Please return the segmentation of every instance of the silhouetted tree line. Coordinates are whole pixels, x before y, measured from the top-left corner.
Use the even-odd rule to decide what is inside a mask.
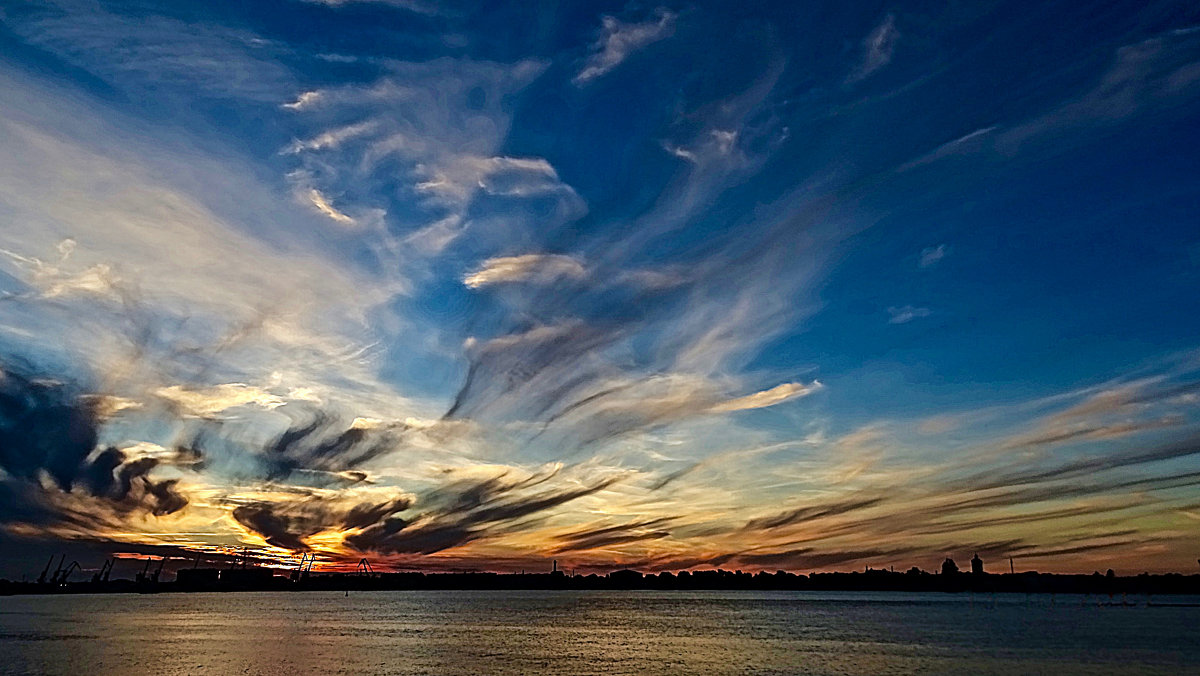
[[[762,590],[1029,593],[1120,594],[1200,594],[1200,575],[1162,574],[1119,577],[1112,574],[1068,575],[1031,573],[1001,574],[950,572],[935,575],[915,568],[903,573],[884,570],[803,574],[782,571],[749,573],[744,571],[708,570],[646,574],[633,570],[619,570],[606,574],[566,575],[561,572],[533,574],[506,574],[479,572],[447,573],[398,572],[394,573],[305,573],[284,577],[267,568],[224,569],[201,568],[180,570],[177,581],[96,580],[57,584],[0,581],[0,594],[63,593],[235,591],[450,590]]]

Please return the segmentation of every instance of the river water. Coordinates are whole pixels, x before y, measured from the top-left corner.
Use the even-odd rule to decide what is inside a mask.
[[[1097,606],[1109,598],[1060,596],[771,592],[435,591],[423,592],[165,594],[0,597],[0,674],[658,674],[1055,674],[1200,674],[1200,607],[1146,607],[1144,598],[1129,598],[1130,607]],[[1197,598],[1157,597],[1151,603],[1196,603]]]

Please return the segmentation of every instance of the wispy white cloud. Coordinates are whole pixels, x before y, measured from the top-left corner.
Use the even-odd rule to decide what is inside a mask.
[[[0,306],[0,325],[27,326],[64,336],[55,346],[47,346],[118,389],[147,392],[223,375],[254,388],[274,378],[277,396],[304,389],[333,395],[332,400],[387,392],[367,365],[363,350],[377,339],[366,325],[367,313],[403,288],[392,279],[378,279],[340,258],[339,244],[320,233],[319,221],[284,201],[235,160],[199,153],[168,138],[146,138],[142,127],[132,134],[117,115],[96,105],[81,113],[82,102],[48,93],[25,81],[0,70],[4,89],[23,94],[0,125],[0,140],[11,152],[0,157],[0,197],[18,228],[0,229],[0,267],[30,290]],[[276,231],[264,226],[253,237],[245,231],[261,219],[264,224],[287,224],[287,240],[272,240]],[[392,392],[378,399],[409,411],[403,397]]]
[[[829,249],[827,240],[839,237],[841,224],[829,219],[808,231],[811,193],[800,189],[755,212],[746,227],[749,237],[715,247],[710,256],[681,265],[664,262],[653,268],[633,263],[642,247],[685,225],[730,186],[753,174],[774,146],[761,137],[773,135],[769,123],[747,127],[745,120],[762,112],[781,70],[777,63],[740,93],[705,104],[687,114],[689,131],[683,144],[663,143],[664,147],[686,147],[690,165],[664,188],[659,201],[621,230],[619,238],[582,239],[575,248],[577,260],[587,260],[587,282],[556,287],[554,294],[517,292],[495,296],[505,319],[494,322],[495,337],[471,345],[469,373],[450,415],[541,430],[537,446],[556,449],[605,448],[618,437],[627,442],[653,430],[671,430],[720,412],[766,406],[814,391],[816,386],[790,383],[755,394],[738,396],[748,385],[739,370],[763,345],[816,307],[805,294]],[[603,302],[605,293],[630,299],[622,308]],[[656,294],[673,294],[672,302],[654,302]]]
[[[932,312],[929,308],[921,307],[917,307],[910,305],[896,307],[889,307],[888,312],[890,316],[889,323],[894,324],[901,324],[910,322],[916,319],[930,316]]]
[[[711,129],[708,134],[702,136],[689,145],[685,146],[663,142],[663,148],[673,155],[696,165],[721,163],[720,164],[733,165],[747,162],[747,157],[739,155],[737,145],[740,134],[739,130]]]
[[[258,387],[241,383],[225,383],[209,387],[191,388],[175,385],[161,387],[154,392],[157,396],[181,408],[186,414],[204,417],[209,417],[232,408],[251,405],[269,409],[277,408],[287,403],[284,398]]]
[[[934,247],[930,247],[922,250],[918,262],[918,267],[925,268],[935,265],[947,256],[949,252],[949,247],[945,244],[940,244]]]
[[[991,126],[984,128],[980,128],[953,140],[943,144],[931,151],[898,167],[896,172],[905,172],[937,161],[943,158],[955,155],[978,151],[986,143],[988,135],[997,130],[998,126]]]
[[[807,384],[796,382],[784,383],[772,388],[717,404],[709,410],[716,412],[730,412],[764,408],[772,406],[794,399],[807,396],[823,388],[822,384],[818,380]]]
[[[1148,108],[1162,107],[1200,92],[1200,60],[1196,57],[1200,46],[1200,33],[1185,30],[1167,32],[1143,41],[1122,46],[1115,51],[1111,65],[1091,89],[1054,107],[1049,111],[1020,123],[982,127],[948,142],[900,166],[898,172],[909,171],[949,157],[985,152],[1015,153],[1026,144],[1044,138],[1059,144],[1062,138],[1054,133],[1117,123]]]
[[[377,128],[378,122],[371,120],[361,122],[325,131],[312,138],[305,140],[297,140],[284,149],[285,154],[295,154],[305,151],[315,151],[336,149],[344,142],[370,134]],[[298,100],[303,100],[303,96]]]
[[[65,0],[56,0],[41,5],[38,11],[12,18],[5,24],[25,40],[58,55],[121,88],[161,96],[165,90],[172,96],[197,95],[269,102],[277,99],[292,86],[293,76],[277,59],[279,52],[277,46],[248,31],[180,20],[153,14],[123,14],[106,11],[97,4]]]
[[[1143,41],[1122,46],[1114,52],[1112,63],[1091,89],[1023,122],[983,127],[945,143],[897,168],[897,172],[905,172],[951,157],[990,152],[1012,155],[1024,146],[1042,139],[1053,139],[1055,146],[1062,143],[1059,133],[1115,124],[1149,108],[1168,109],[1172,103],[1196,96],[1200,91],[1200,32],[1193,30],[1168,31]]]
[[[1200,32],[1193,31],[1172,31],[1117,49],[1111,66],[1092,89],[1048,113],[1007,130],[996,141],[997,148],[1004,152],[1014,152],[1021,144],[1048,133],[1073,127],[1114,123],[1149,107],[1160,106],[1172,100],[1200,94]]]
[[[549,193],[561,192],[574,196],[574,190],[562,183],[555,169],[544,158],[519,158],[498,156],[485,158],[467,158],[463,163],[478,171],[476,184],[486,192],[493,195],[525,197]]]
[[[548,283],[561,278],[582,279],[586,274],[586,269],[580,261],[572,257],[558,254],[526,254],[522,255],[492,258],[485,261],[482,266],[464,277],[463,282],[468,288],[477,288],[502,283],[529,282]]]
[[[890,14],[872,31],[863,42],[863,55],[861,61],[847,79],[847,83],[853,83],[866,78],[891,62],[896,43],[899,39],[900,34],[895,25],[895,16]]]
[[[293,110],[300,110],[306,107],[313,105],[321,100],[321,93],[318,91],[306,91],[299,94],[294,101],[287,103],[281,104],[282,108]]]
[[[311,205],[320,213],[332,220],[343,225],[354,225],[356,220],[340,211],[331,204],[327,197],[315,188],[309,188],[303,195]]]
[[[421,14],[438,14],[443,8],[443,4],[433,0],[298,0],[306,3],[323,5],[334,8],[359,4],[374,4],[400,8]]]
[[[573,80],[578,85],[583,85],[615,69],[633,53],[653,43],[673,35],[676,14],[664,8],[656,10],[657,19],[640,23],[625,23],[612,16],[602,17],[601,35],[591,47],[592,52],[581,70],[576,75]]]
[[[296,123],[317,129],[287,148],[301,166],[291,173],[305,197],[312,188],[324,195],[338,195],[337,211],[361,223],[366,212],[379,222],[370,238],[384,268],[403,269],[452,245],[468,227],[501,226],[510,228],[525,223],[525,219],[500,217],[506,209],[519,213],[523,201],[545,200],[555,204],[554,218],[567,222],[586,213],[586,204],[543,157],[510,157],[499,152],[511,120],[506,100],[537,77],[546,66],[533,60],[507,64],[441,59],[424,63],[385,62],[385,74],[372,83],[306,91],[289,104],[297,112]],[[487,217],[471,213],[471,206],[484,197],[506,199],[505,210],[494,204]],[[402,213],[384,213],[389,194],[407,198]],[[349,125],[334,123],[347,118],[360,120]],[[482,106],[467,99],[481,94]]]

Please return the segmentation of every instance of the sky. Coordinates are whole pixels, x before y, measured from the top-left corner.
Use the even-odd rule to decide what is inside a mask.
[[[0,8],[0,502],[1,576],[35,575],[49,553],[67,552],[90,571],[110,554],[213,560],[238,549],[280,566],[315,553],[320,568],[350,567],[367,557],[376,569],[411,570],[606,570],[936,568],[946,556],[1052,572],[1196,572],[1200,532],[1200,7],[1188,2],[809,2],[434,2],[430,0],[286,0],[206,3],[8,0]]]

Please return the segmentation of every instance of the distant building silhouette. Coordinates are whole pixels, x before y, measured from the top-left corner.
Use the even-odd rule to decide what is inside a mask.
[[[631,585],[639,583],[643,578],[643,574],[639,571],[628,569],[621,569],[608,574],[609,579],[619,584]]]
[[[868,568],[868,572],[798,574],[781,570],[773,573],[702,569],[693,571],[646,573],[626,568],[605,574],[566,575],[553,561],[551,571],[532,574],[506,574],[476,571],[451,573],[393,572],[372,571],[369,564],[361,561],[359,569],[299,574],[299,570],[248,565],[245,553],[229,558],[230,567],[199,567],[200,556],[192,567],[176,570],[176,580],[168,583],[159,579],[165,558],[141,560],[134,579],[109,579],[110,563],[89,581],[71,581],[70,576],[80,565],[63,566],[66,556],[60,556],[57,569],[52,555],[38,580],[15,582],[0,578],[0,597],[11,594],[94,593],[337,591],[350,590],[503,590],[564,589],[591,590],[642,589],[732,589],[831,591],[909,591],[1100,594],[1146,594],[1146,606],[1194,606],[1185,598],[1182,603],[1150,602],[1151,595],[1172,594],[1200,595],[1200,575],[1165,574],[1118,577],[1113,570],[1086,575],[1040,574],[1032,570],[1021,575],[963,574],[953,560],[946,557],[936,576],[912,566],[907,573]],[[982,560],[975,554],[969,571],[982,574]],[[1109,600],[1109,605],[1131,605],[1123,599],[1119,602]]]
[[[220,577],[220,570],[215,568],[185,568],[177,571],[176,580],[179,586],[184,587],[214,586],[217,585]]]

